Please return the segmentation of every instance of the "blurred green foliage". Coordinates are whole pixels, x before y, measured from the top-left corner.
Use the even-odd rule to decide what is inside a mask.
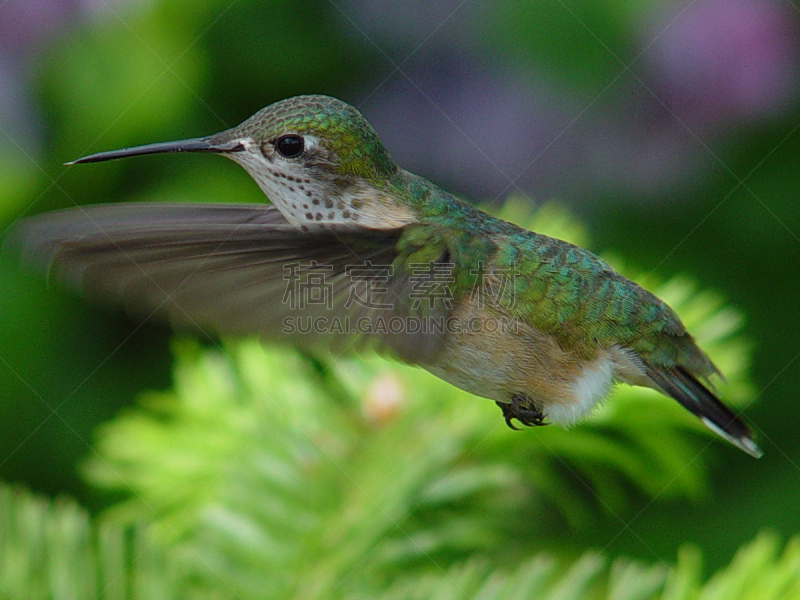
[[[596,186],[590,196],[565,193],[562,200],[582,210],[598,249],[611,249],[626,260],[624,269],[677,305],[730,380],[724,391],[748,410],[767,455],[758,463],[716,442],[698,448],[685,433],[698,427],[676,407],[624,389],[587,426],[514,435],[499,428],[480,450],[492,459],[487,466],[465,476],[458,491],[465,503],[456,510],[446,501],[413,523],[454,529],[421,539],[461,544],[447,573],[468,588],[491,584],[495,564],[478,561],[468,569],[460,562],[492,536],[514,541],[517,556],[546,547],[573,560],[588,547],[603,547],[607,556],[629,555],[650,562],[674,556],[686,540],[699,545],[712,569],[728,563],[738,547],[769,525],[787,536],[799,530],[800,454],[795,428],[800,325],[796,271],[800,256],[797,162],[800,151],[796,105],[771,119],[699,133],[693,144],[708,162],[676,188]],[[108,7],[70,27],[39,51],[31,65],[32,95],[43,120],[44,140],[38,154],[0,131],[0,225],[5,227],[21,216],[76,204],[126,200],[245,201],[259,198],[256,186],[231,163],[205,156],[157,157],[67,169],[61,163],[96,150],[206,134],[231,126],[273,101],[296,94],[326,93],[353,101],[392,74],[395,66],[383,53],[384,41],[370,32],[348,4],[287,1],[161,0]],[[195,513],[174,508],[188,497],[158,495],[160,481],[189,467],[195,478],[183,488],[204,498],[202,452],[220,452],[247,423],[245,406],[227,407],[230,414],[206,425],[227,425],[218,439],[175,430],[192,405],[175,408],[182,390],[205,364],[211,400],[237,404],[247,399],[233,373],[262,352],[250,347],[233,365],[217,352],[185,347],[178,352],[176,391],[149,396],[170,418],[135,409],[104,428],[99,447],[109,463],[91,461],[92,481],[113,489],[109,464],[124,469],[137,497],[117,505],[119,490],[102,492],[82,482],[75,465],[92,452],[92,433],[145,390],[169,388],[171,367],[168,330],[88,306],[20,270],[13,257],[0,257],[0,477],[48,494],[68,493],[95,511],[115,503],[108,522],[155,519],[134,502],[146,497],[160,517],[174,509],[176,535],[201,535]],[[670,4],[657,2],[542,2],[511,0],[482,22],[473,53],[503,61],[536,80],[546,80],[572,93],[563,103],[576,102],[575,119],[609,118],[624,129],[630,114],[579,111],[625,69],[609,50],[625,62],[637,55],[642,15]],[[397,454],[419,457],[418,484],[459,455],[477,435],[455,427],[456,449],[416,440],[382,450],[386,467]],[[352,382],[339,391],[345,406],[324,405],[342,439],[325,440],[345,448],[372,440],[350,402],[359,397]],[[564,212],[549,204],[532,225],[564,239],[581,234]],[[491,403],[459,397],[457,412],[485,427],[502,424]],[[520,560],[501,577],[541,577],[557,583],[560,569]],[[745,554],[767,571],[776,559],[775,539],[761,537]],[[464,511],[488,507],[493,519],[477,530],[457,529]],[[430,409],[441,430],[452,390],[438,388]],[[493,512],[493,492],[521,511],[514,526]],[[674,273],[687,273],[705,289],[718,289],[739,312]],[[216,375],[227,370],[231,395],[212,394]],[[123,445],[125,428],[139,419],[130,436],[153,435],[134,447]],[[523,204],[505,207],[509,219],[528,220]],[[71,507],[78,538],[88,522]],[[284,357],[301,372],[310,368],[301,356]],[[433,383],[399,369],[424,391]],[[754,348],[739,334],[743,312]],[[435,590],[441,574],[428,574],[424,587]],[[672,584],[665,598],[688,597]],[[754,350],[754,378],[748,379],[750,350]],[[606,571],[592,563],[587,580]],[[445,28],[432,32],[447,38],[459,33]],[[419,145],[436,144],[436,131]],[[177,463],[156,461],[167,452]],[[13,509],[2,509],[15,522]]]
[[[284,581],[294,578],[288,589],[279,587],[258,564],[245,564],[245,559],[258,560],[264,556],[254,546],[245,547],[243,554],[223,562],[205,560],[187,543],[171,541],[153,543],[144,526],[126,528],[109,519],[93,519],[82,509],[69,500],[50,501],[4,485],[0,487],[0,549],[5,560],[0,564],[0,591],[5,597],[35,600],[67,600],[75,598],[96,598],[100,600],[206,600],[294,598],[356,598],[423,599],[484,599],[601,600],[744,600],[756,597],[760,600],[792,600],[800,597],[800,541],[794,537],[782,550],[776,535],[765,533],[739,551],[729,567],[716,573],[707,583],[702,582],[700,553],[694,548],[684,547],[675,566],[649,566],[620,557],[609,564],[608,558],[589,550],[571,565],[543,553],[517,564],[504,560],[500,566],[482,556],[424,571],[406,570],[401,577],[369,576],[359,563],[345,583],[332,588],[304,563],[295,562],[282,574]],[[358,548],[350,560],[370,559]],[[302,555],[308,561],[318,557]],[[235,571],[244,565],[245,573]]]

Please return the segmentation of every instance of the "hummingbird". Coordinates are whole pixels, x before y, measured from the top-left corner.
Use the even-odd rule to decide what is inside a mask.
[[[90,163],[151,154],[188,152],[220,154],[243,166],[271,203],[130,203],[79,207],[23,219],[12,234],[25,259],[86,294],[121,304],[144,316],[163,316],[179,327],[197,328],[219,335],[257,335],[266,340],[288,339],[304,348],[322,347],[338,353],[368,346],[420,367],[465,391],[497,402],[508,425],[571,424],[591,411],[617,383],[652,388],[676,400],[722,438],[756,458],[762,455],[747,426],[717,397],[710,379],[720,373],[669,306],[588,251],[564,241],[541,235],[487,214],[423,178],[398,167],[365,117],[353,106],[332,97],[308,94],[276,102],[231,129],[210,136],[96,153],[66,164]]]

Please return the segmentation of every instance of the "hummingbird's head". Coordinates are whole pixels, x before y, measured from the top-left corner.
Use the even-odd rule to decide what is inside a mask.
[[[407,223],[414,219],[386,191],[387,184],[398,169],[372,127],[357,109],[333,97],[315,95],[290,98],[268,106],[234,128],[211,137],[221,144],[238,143],[241,149],[226,155],[244,167],[265,193],[291,223],[306,229],[331,224],[383,228]]]
[[[397,227],[415,220],[411,209],[386,189],[391,179],[399,171],[374,130],[359,111],[346,103],[328,96],[310,95],[281,100],[263,109],[236,127],[202,138],[156,144],[92,155],[73,162],[94,162],[137,155],[172,152],[204,152],[222,154],[244,167],[268,197],[292,224],[307,229],[333,224],[377,228]]]
[[[338,177],[358,177],[381,184],[398,169],[372,127],[358,110],[346,103],[328,96],[311,95],[291,98],[277,102],[263,109],[236,127],[212,137],[224,142],[239,141],[252,153],[264,158],[269,165],[284,171],[292,171],[301,176],[303,171]],[[241,157],[231,156],[236,161]]]

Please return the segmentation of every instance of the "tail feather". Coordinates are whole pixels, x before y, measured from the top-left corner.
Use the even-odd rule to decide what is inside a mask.
[[[677,401],[685,408],[700,418],[704,425],[751,456],[759,458],[764,454],[753,440],[749,428],[718,399],[714,394],[685,369],[681,367],[663,368],[646,365],[645,369],[649,377],[668,395]]]

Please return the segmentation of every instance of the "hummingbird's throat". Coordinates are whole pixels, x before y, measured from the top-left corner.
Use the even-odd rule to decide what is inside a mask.
[[[258,151],[248,150],[227,156],[244,168],[274,205],[291,224],[306,231],[324,228],[331,225],[344,228],[390,229],[406,225],[416,220],[410,209],[401,206],[386,195],[377,191],[365,181],[344,180],[326,174],[322,175],[313,172],[300,162],[269,161]]]

